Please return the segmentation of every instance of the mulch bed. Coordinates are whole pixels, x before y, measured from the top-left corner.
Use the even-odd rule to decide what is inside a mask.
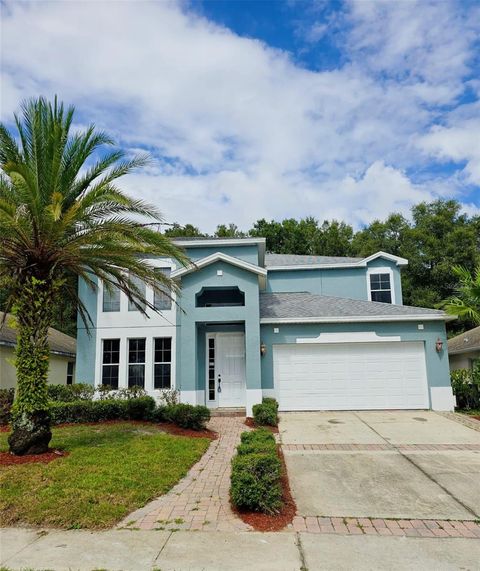
[[[271,515],[255,512],[246,512],[238,510],[232,503],[232,509],[243,521],[251,526],[257,531],[267,532],[272,531],[279,531],[283,529],[292,522],[297,510],[296,505],[291,494],[287,470],[283,453],[279,445],[278,452],[282,467],[281,487],[283,492],[282,497],[282,501],[283,505],[281,511],[277,514]]]
[[[43,454],[29,455],[19,456],[11,454],[8,452],[0,452],[0,465],[4,466],[37,463],[48,463],[52,461],[69,455],[69,452],[61,450],[49,449],[49,451]]]
[[[246,419],[244,423],[247,427],[254,429],[259,428],[255,423],[252,417],[246,417]],[[269,429],[272,433],[277,434],[279,433],[278,427],[274,426],[263,426],[263,428],[265,428]]]

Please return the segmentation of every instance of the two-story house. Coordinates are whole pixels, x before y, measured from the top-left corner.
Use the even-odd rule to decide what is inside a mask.
[[[176,239],[195,264],[185,268],[177,266],[169,259],[151,260],[159,271],[167,272],[181,284],[181,294],[174,304],[166,295],[156,295],[147,287],[146,294],[159,310],[144,317],[120,291],[110,293],[99,284],[96,293],[80,283],[80,293],[95,325],[88,334],[82,323],[78,324],[77,381],[121,387],[139,385],[155,396],[168,387],[179,389],[182,402],[205,405],[211,408],[244,407],[250,415],[252,406],[267,396],[278,398],[280,410],[421,409],[452,410],[454,402],[450,382],[445,328],[446,314],[440,311],[402,305],[401,269],[408,261],[381,251],[366,258],[352,258],[267,254],[263,238],[209,239]]]

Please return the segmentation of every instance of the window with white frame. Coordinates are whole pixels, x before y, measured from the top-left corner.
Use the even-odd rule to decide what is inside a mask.
[[[391,304],[393,302],[392,287],[392,280],[390,272],[378,271],[380,272],[369,273],[370,300],[373,301]]]
[[[154,389],[171,389],[171,371],[172,339],[169,337],[154,338]]]
[[[131,387],[135,386],[144,388],[145,382],[146,338],[132,338],[128,340],[128,386]]]
[[[172,305],[171,295],[171,291],[169,287],[164,284],[159,283],[160,291],[154,291],[154,305],[155,309],[160,310],[170,310]],[[160,273],[169,278],[170,277],[171,269],[169,268],[156,268],[155,272]]]
[[[143,281],[139,278],[135,276],[131,276],[130,279],[131,281],[136,287],[139,291],[141,296],[145,298],[146,292],[146,285],[144,281]],[[138,311],[139,309],[138,308],[132,300],[129,300],[128,306],[128,310],[131,311]],[[144,304],[139,303],[139,305],[144,308]],[[138,299],[137,302],[138,304]]]
[[[120,312],[120,289],[115,286],[108,286],[105,282],[103,285],[103,295],[102,312]]]
[[[102,360],[102,385],[109,386],[115,389],[118,389],[119,375],[120,349],[120,339],[103,339]]]

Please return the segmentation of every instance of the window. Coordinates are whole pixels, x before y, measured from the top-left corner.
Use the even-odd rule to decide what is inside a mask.
[[[67,385],[69,385],[73,384],[74,364],[73,362],[68,362],[67,365],[67,374],[66,381]]]
[[[103,289],[103,312],[116,312],[120,311],[120,288],[113,286],[111,286],[110,290],[104,282]]]
[[[154,389],[171,389],[171,338],[164,337],[166,338],[154,338]]]
[[[370,276],[370,292],[372,301],[387,303],[392,303],[392,298],[391,279],[389,273],[371,273]]]
[[[103,339],[102,380],[102,384],[116,389],[118,388],[119,374],[120,346],[120,339]]]
[[[135,276],[131,276],[131,281],[137,288],[142,296],[145,297],[146,291],[146,287],[145,282],[142,281],[142,280]],[[128,310],[131,311],[138,311],[138,309],[134,303],[130,300],[129,299]],[[144,309],[144,304],[140,304]]]
[[[214,401],[216,397],[215,386],[215,338],[209,338],[208,341],[208,397],[209,401]]]
[[[196,298],[196,307],[210,307],[243,306],[245,305],[245,294],[237,287],[231,287],[229,288],[202,288],[201,292],[197,293]]]
[[[161,292],[154,291],[154,305],[155,309],[160,310],[171,310],[172,302],[170,297],[171,293],[170,288],[164,284],[160,284]],[[155,270],[157,273],[161,273],[167,277],[170,277],[171,272],[170,268],[159,268]]]
[[[128,340],[128,386],[131,387],[136,386],[144,388],[145,380],[145,350],[146,342],[145,338],[134,338]]]

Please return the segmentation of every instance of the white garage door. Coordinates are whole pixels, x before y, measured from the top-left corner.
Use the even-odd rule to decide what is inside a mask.
[[[375,343],[303,344],[274,345],[274,379],[280,410],[287,411],[306,410],[407,409],[429,408],[424,347],[422,342],[379,342]]]

